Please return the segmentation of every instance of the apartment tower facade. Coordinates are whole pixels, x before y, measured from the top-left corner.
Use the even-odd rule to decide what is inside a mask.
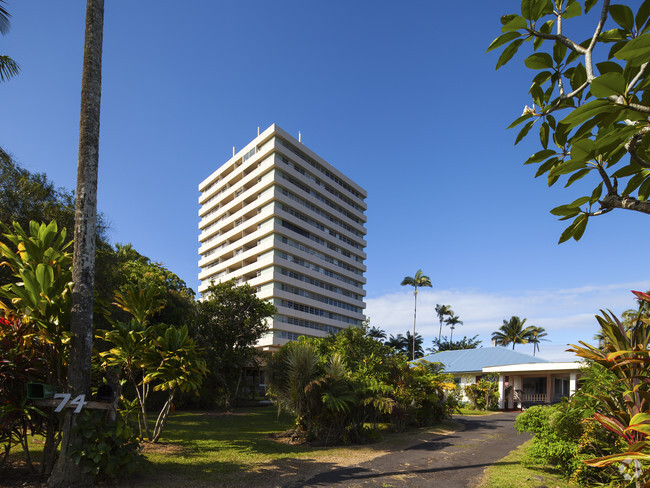
[[[290,135],[274,124],[260,134],[212,174],[199,185],[199,231],[199,294],[204,293],[212,281],[216,283],[234,279],[239,283],[248,283],[256,289],[259,297],[273,303],[278,311],[270,322],[270,331],[257,345],[264,350],[273,350],[301,335],[320,336],[363,323],[364,315],[366,191]]]

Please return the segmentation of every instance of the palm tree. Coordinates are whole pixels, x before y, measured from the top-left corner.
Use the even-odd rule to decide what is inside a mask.
[[[539,343],[542,341],[550,341],[547,339],[543,339],[548,335],[543,327],[531,326],[531,330],[529,336],[529,342],[533,344],[533,355],[535,356],[536,351],[539,351]]]
[[[93,302],[97,201],[97,188],[100,110],[104,0],[87,0],[82,78],[80,127],[79,134],[79,154],[75,211],[73,267],[73,281],[74,285],[70,321],[70,331],[73,338],[70,346],[68,374],[69,391],[73,396],[90,394],[93,333]],[[74,429],[75,422],[70,409],[67,409],[63,425],[63,435],[59,457],[48,482],[49,487],[92,486],[92,476],[83,472],[81,464],[75,464],[73,457],[68,454],[69,449],[81,449],[86,441],[79,429]]]
[[[524,344],[529,343],[532,327],[524,327],[527,318],[521,319],[517,316],[512,316],[510,320],[503,320],[503,324],[499,329],[499,330],[492,333],[492,338],[498,346],[506,346],[512,343],[514,351],[516,344]]]
[[[432,287],[430,278],[422,273],[422,270],[419,269],[413,278],[408,276],[403,279],[400,286],[406,286],[406,285],[414,287],[414,314],[413,337],[413,341],[415,341],[416,318],[417,300],[417,291],[418,287]],[[415,352],[415,342],[413,342],[413,346],[412,351],[414,355]],[[415,359],[413,354],[411,359],[414,360]]]
[[[438,341],[442,340],[441,339],[441,335],[443,323],[445,316],[449,316],[450,317],[454,315],[454,313],[450,305],[444,305],[436,304],[435,310],[440,322],[440,327]]]
[[[414,338],[409,331],[406,332],[407,355],[414,358],[416,357],[419,358],[424,356],[423,343],[423,339],[421,335],[416,333]],[[415,350],[413,350],[413,345],[415,345]]]
[[[382,329],[378,327],[372,326],[367,332],[366,334],[370,337],[376,339],[380,341],[384,340],[388,337],[387,336],[386,332]]]
[[[456,325],[462,325],[463,323],[457,315],[452,315],[445,320],[445,324],[449,326],[450,326],[450,344],[452,343],[453,337],[453,332],[455,328]]]
[[[0,81],[6,81],[18,74],[20,68],[18,64],[8,56],[4,55],[0,55]],[[2,4],[7,2],[4,0],[0,0],[0,34],[5,34],[9,31],[10,25],[10,18],[11,16]]]
[[[391,334],[387,341],[386,339],[385,345],[394,348],[397,352],[401,352],[408,353],[410,348],[409,349],[408,339],[401,334],[394,336]]]

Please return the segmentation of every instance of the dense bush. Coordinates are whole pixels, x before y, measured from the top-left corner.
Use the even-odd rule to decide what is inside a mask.
[[[472,408],[479,410],[494,410],[498,408],[499,399],[498,386],[498,382],[493,379],[494,378],[482,378],[475,384],[471,384],[465,385],[464,390],[465,394],[469,400]]]
[[[115,481],[133,473],[135,469],[142,466],[145,457],[141,454],[142,448],[136,436],[132,427],[122,415],[118,414],[115,421],[109,419],[105,411],[89,410],[83,410],[77,417],[75,429],[80,431],[86,442],[81,449],[71,449],[67,454],[73,458],[75,464],[81,464],[83,471],[93,474],[97,480],[106,480]]]
[[[606,470],[586,466],[583,461],[620,451],[622,446],[615,435],[584,413],[589,411],[585,399],[572,397],[570,401],[550,406],[535,406],[531,407],[518,416],[515,422],[516,429],[520,432],[529,432],[535,435],[525,462],[556,467],[565,477],[584,486],[592,486],[596,484],[609,482],[615,473],[613,467]],[[586,394],[576,396],[586,397]]]
[[[304,338],[286,345],[272,357],[269,363],[270,394],[277,402],[279,407],[295,415],[297,429],[308,439],[328,444],[362,442],[376,437],[377,431],[371,427],[379,422],[389,422],[396,431],[404,430],[408,425],[433,425],[457,406],[456,398],[448,393],[456,387],[435,363],[421,362],[409,365],[405,357],[367,334],[366,327],[348,328],[327,338]]]

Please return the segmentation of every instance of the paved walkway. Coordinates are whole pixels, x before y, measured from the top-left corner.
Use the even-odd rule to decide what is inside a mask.
[[[530,438],[528,434],[517,435],[513,425],[517,412],[508,412],[485,416],[455,416],[454,419],[463,425],[463,429],[448,435],[439,435],[431,434],[431,438],[406,448],[351,467],[330,470],[307,479],[291,483],[287,488],[310,487],[383,487],[406,487],[410,488],[427,487],[462,488],[474,486],[482,475],[485,468],[504,457],[511,451]]]

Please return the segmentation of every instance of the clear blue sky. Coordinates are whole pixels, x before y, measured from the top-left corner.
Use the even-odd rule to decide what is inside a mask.
[[[99,209],[108,218],[112,242],[131,243],[142,253],[166,265],[192,287],[197,288],[198,184],[258,132],[274,122],[296,136],[300,130],[305,144],[368,190],[367,302],[371,323],[394,334],[412,327],[412,293],[398,284],[421,268],[435,285],[419,294],[418,325],[428,345],[439,329],[433,309],[436,303],[450,304],[465,323],[454,334],[479,335],[489,346],[489,334],[513,314],[528,318],[528,323],[545,327],[552,342],[542,344],[542,354],[554,359],[569,341],[590,340],[597,328],[593,316],[602,307],[618,313],[634,305],[629,289],[650,289],[647,260],[638,255],[648,241],[650,217],[618,211],[592,221],[580,243],[556,244],[564,225],[547,211],[582,195],[580,185],[575,190],[549,189],[523,161],[539,148],[534,139],[514,147],[515,132],[505,129],[530,101],[527,91],[532,76],[520,60],[495,72],[497,53],[484,51],[500,30],[499,16],[516,11],[520,2],[255,1],[193,2],[107,0],[105,19],[100,154]],[[19,77],[0,85],[0,145],[30,171],[45,172],[58,185],[72,190],[75,186],[85,2],[11,1],[7,7],[13,16],[11,32],[0,39],[0,53],[12,56],[23,67]]]

